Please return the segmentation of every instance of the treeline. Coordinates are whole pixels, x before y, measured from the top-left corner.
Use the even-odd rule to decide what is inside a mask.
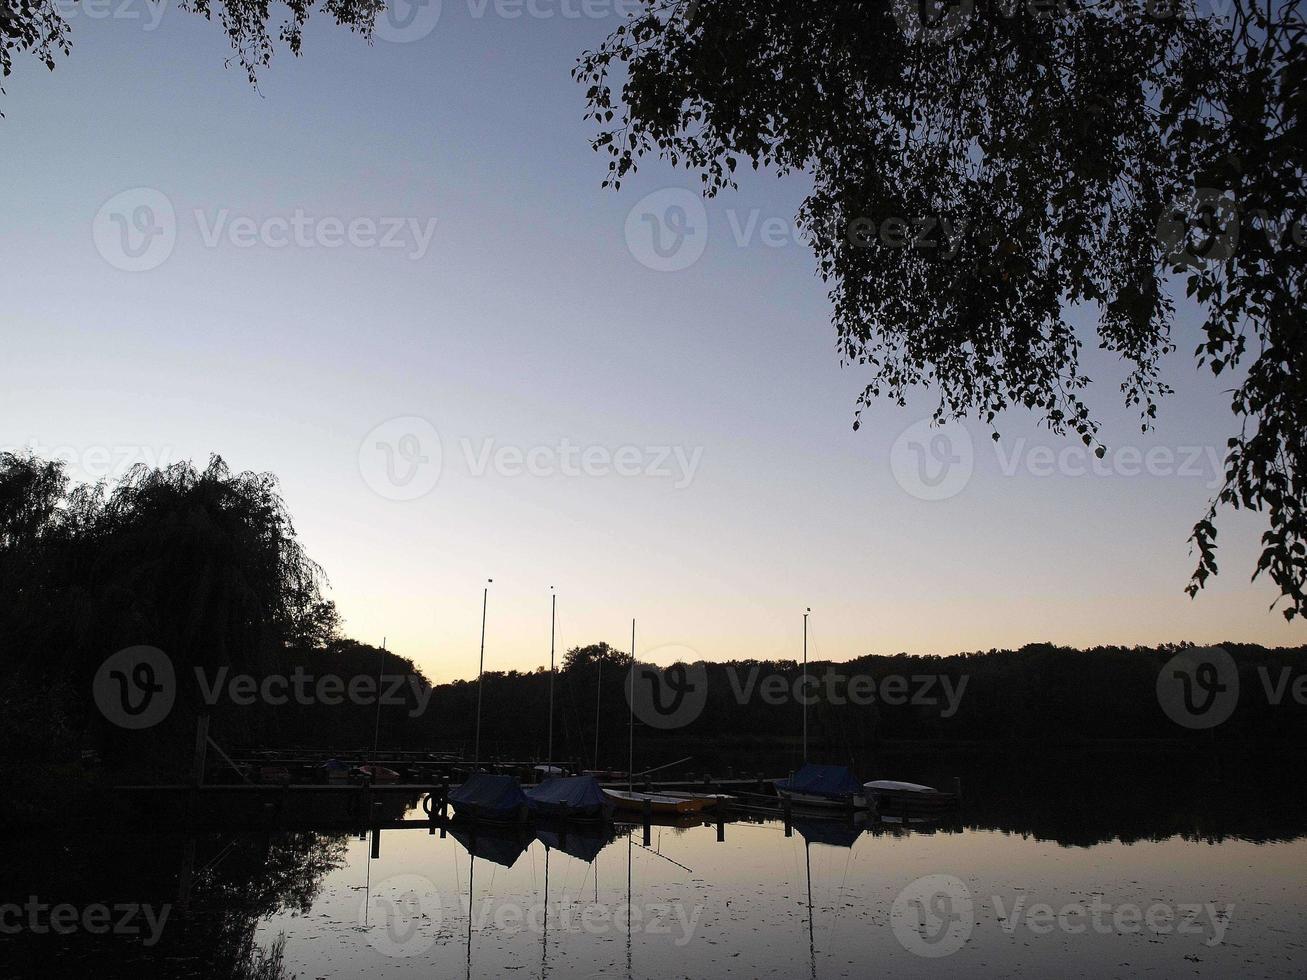
[[[803,693],[810,695],[807,717],[810,748],[825,760],[873,766],[878,748],[894,741],[1072,744],[1116,740],[1183,739],[1199,740],[1282,739],[1307,742],[1307,706],[1299,700],[1307,686],[1307,648],[1270,649],[1252,644],[1225,643],[1238,671],[1238,699],[1231,716],[1211,731],[1186,726],[1165,713],[1157,693],[1159,672],[1184,646],[1076,649],[1046,644],[949,656],[871,655],[840,663],[811,662],[805,687],[802,666],[792,660],[686,664],[685,677],[707,690],[701,710],[690,709],[685,725],[665,730],[636,721],[637,770],[692,755],[700,772],[707,766],[746,766],[749,758],[784,765],[798,759],[804,721]],[[627,658],[604,643],[572,652],[556,679],[555,754],[606,768],[625,768],[627,748]],[[490,740],[505,752],[540,747],[547,724],[547,672],[486,674],[484,724]],[[459,718],[475,706],[475,683],[437,685],[430,704],[436,717]],[[600,695],[600,658],[606,666]],[[599,752],[595,756],[597,703]]]
[[[88,753],[116,771],[143,769],[174,776],[188,773],[197,714],[209,713],[213,736],[232,749],[267,747],[371,748],[468,751],[473,743],[478,689],[475,680],[431,686],[410,659],[344,638],[320,568],[305,553],[271,475],[232,472],[216,457],[204,467],[137,468],[115,485],[72,486],[58,463],[0,453],[0,745],[0,778],[48,788],[86,778],[80,763]],[[1070,649],[1044,645],[943,657],[867,656],[845,663],[812,662],[807,687],[794,660],[683,665],[701,701],[670,731],[639,724],[637,770],[693,755],[700,769],[739,765],[788,766],[798,759],[805,712],[799,695],[812,695],[806,719],[813,756],[870,767],[878,747],[898,740],[1067,743],[1109,739],[1307,739],[1307,709],[1301,704],[1304,650],[1225,644],[1237,666],[1240,697],[1231,717],[1211,732],[1187,728],[1166,715],[1157,697],[1158,672],[1181,647]],[[554,758],[604,768],[626,767],[628,656],[606,643],[569,650],[554,680]],[[547,755],[550,675],[541,670],[487,673],[481,690],[483,758],[543,759]],[[176,703],[163,721],[145,731],[128,730],[105,716],[92,697],[93,681],[108,656],[138,644],[164,650],[176,674]],[[299,675],[311,684],[329,677],[340,681],[325,700],[316,686],[305,699],[286,683]]]

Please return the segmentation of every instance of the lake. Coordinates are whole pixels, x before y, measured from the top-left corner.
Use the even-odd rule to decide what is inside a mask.
[[[1029,765],[1034,786],[973,781],[960,811],[938,820],[794,818],[792,823],[756,816],[652,828],[619,823],[600,830],[537,825],[499,830],[428,826],[415,800],[395,806],[382,829],[166,828],[12,838],[6,860],[0,978],[94,969],[97,976],[504,977],[786,977],[935,976],[944,971],[980,976],[1302,977],[1307,914],[1307,823],[1299,797],[1285,797],[1265,771],[1194,781],[1181,765],[1151,763],[1131,768],[1115,794],[1104,793],[1096,763],[1071,769],[1060,782]],[[92,911],[111,909],[109,929]],[[65,905],[61,932],[51,917]]]

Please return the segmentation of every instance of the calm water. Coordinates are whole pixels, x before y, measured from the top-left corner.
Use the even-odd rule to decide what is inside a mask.
[[[1307,841],[1268,843],[1169,840],[1070,847],[995,831],[898,832],[800,824],[788,839],[780,822],[727,824],[721,843],[714,827],[654,828],[649,850],[642,846],[642,829],[620,828],[611,842],[572,840],[550,848],[538,838],[440,839],[419,831],[382,831],[380,858],[369,861],[370,841],[351,840],[308,910],[271,915],[259,922],[258,941],[267,946],[284,934],[286,967],[304,976],[668,976],[864,976],[869,972],[932,977],[943,967],[987,975],[1168,976],[1303,976],[1307,920]]]
[[[638,825],[563,835],[548,827],[475,835],[420,826],[421,812],[398,803],[384,818],[415,823],[381,829],[236,827],[220,814],[188,833],[154,813],[129,830],[9,838],[0,859],[0,978],[55,975],[301,977],[784,977],[937,976],[943,971],[985,976],[1302,977],[1307,936],[1307,809],[1278,774],[1229,765],[1220,778],[1197,776],[1175,761],[1141,763],[1134,771],[1088,759],[1082,769],[1022,767],[972,775],[961,812],[936,824],[796,820],[790,834],[776,819],[743,818],[718,826],[653,827],[648,848]],[[92,910],[138,911],[122,928],[102,928]],[[40,905],[71,908],[61,933]]]

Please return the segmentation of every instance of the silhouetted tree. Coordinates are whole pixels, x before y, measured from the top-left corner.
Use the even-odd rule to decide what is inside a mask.
[[[323,573],[302,549],[273,477],[265,474],[232,474],[217,456],[202,470],[185,463],[158,470],[136,467],[117,484],[69,487],[59,465],[0,453],[0,671],[0,699],[26,705],[36,691],[47,700],[48,734],[85,723],[92,677],[107,655],[127,646],[146,644],[164,649],[181,675],[194,667],[232,667],[256,674],[278,666],[287,648],[319,649],[333,638],[338,623],[334,606],[322,597]],[[74,703],[54,702],[59,691],[72,690]],[[46,750],[70,747],[60,738],[47,741]],[[39,727],[28,739],[42,742]]]
[[[1075,322],[1085,311],[1097,317],[1097,344],[1123,358],[1130,369],[1121,391],[1148,429],[1168,388],[1159,375],[1162,357],[1175,349],[1173,281],[1207,313],[1195,358],[1217,374],[1238,367],[1230,400],[1236,419],[1224,483],[1192,534],[1200,559],[1187,590],[1194,596],[1214,572],[1218,505],[1266,511],[1269,525],[1254,576],[1266,571],[1287,599],[1286,618],[1307,610],[1307,338],[1303,328],[1307,52],[1299,0],[1232,0],[1224,20],[1199,9],[1195,0],[920,3],[912,0],[775,3],[764,0],[646,0],[646,7],[580,60],[575,75],[588,89],[589,115],[601,130],[593,143],[611,154],[607,184],[615,185],[652,154],[698,173],[709,196],[732,184],[739,163],[810,174],[814,187],[799,215],[831,292],[842,360],[870,372],[857,414],[881,395],[901,405],[919,385],[938,392],[937,421],[974,415],[990,424],[1008,407],[1024,406],[1057,433],[1073,433],[1102,455],[1098,424],[1081,396],[1088,384]]]
[[[286,0],[283,19],[274,25],[271,4],[257,0],[182,0],[179,8],[211,20],[216,17],[230,41],[237,61],[246,72],[252,84],[256,82],[258,70],[268,64],[278,41],[297,56],[302,43],[304,28],[315,6],[314,0]],[[0,4],[0,76],[11,74],[13,53],[30,52],[52,71],[56,64],[56,56],[69,53],[71,42],[71,22],[60,10],[61,4],[53,0],[3,0]],[[370,39],[376,15],[386,8],[384,0],[327,0],[320,9],[339,25]]]

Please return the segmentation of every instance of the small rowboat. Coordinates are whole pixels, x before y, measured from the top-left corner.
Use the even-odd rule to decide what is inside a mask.
[[[704,800],[705,809],[725,808],[735,801],[736,797],[726,794],[668,790],[665,790],[658,794],[679,799],[687,799]]]
[[[703,810],[709,805],[710,800],[696,797],[708,794],[698,794],[694,797],[681,797],[670,794],[636,792],[608,789],[604,789],[604,795],[620,809],[643,811],[647,804],[653,813],[667,815],[692,814]]]

